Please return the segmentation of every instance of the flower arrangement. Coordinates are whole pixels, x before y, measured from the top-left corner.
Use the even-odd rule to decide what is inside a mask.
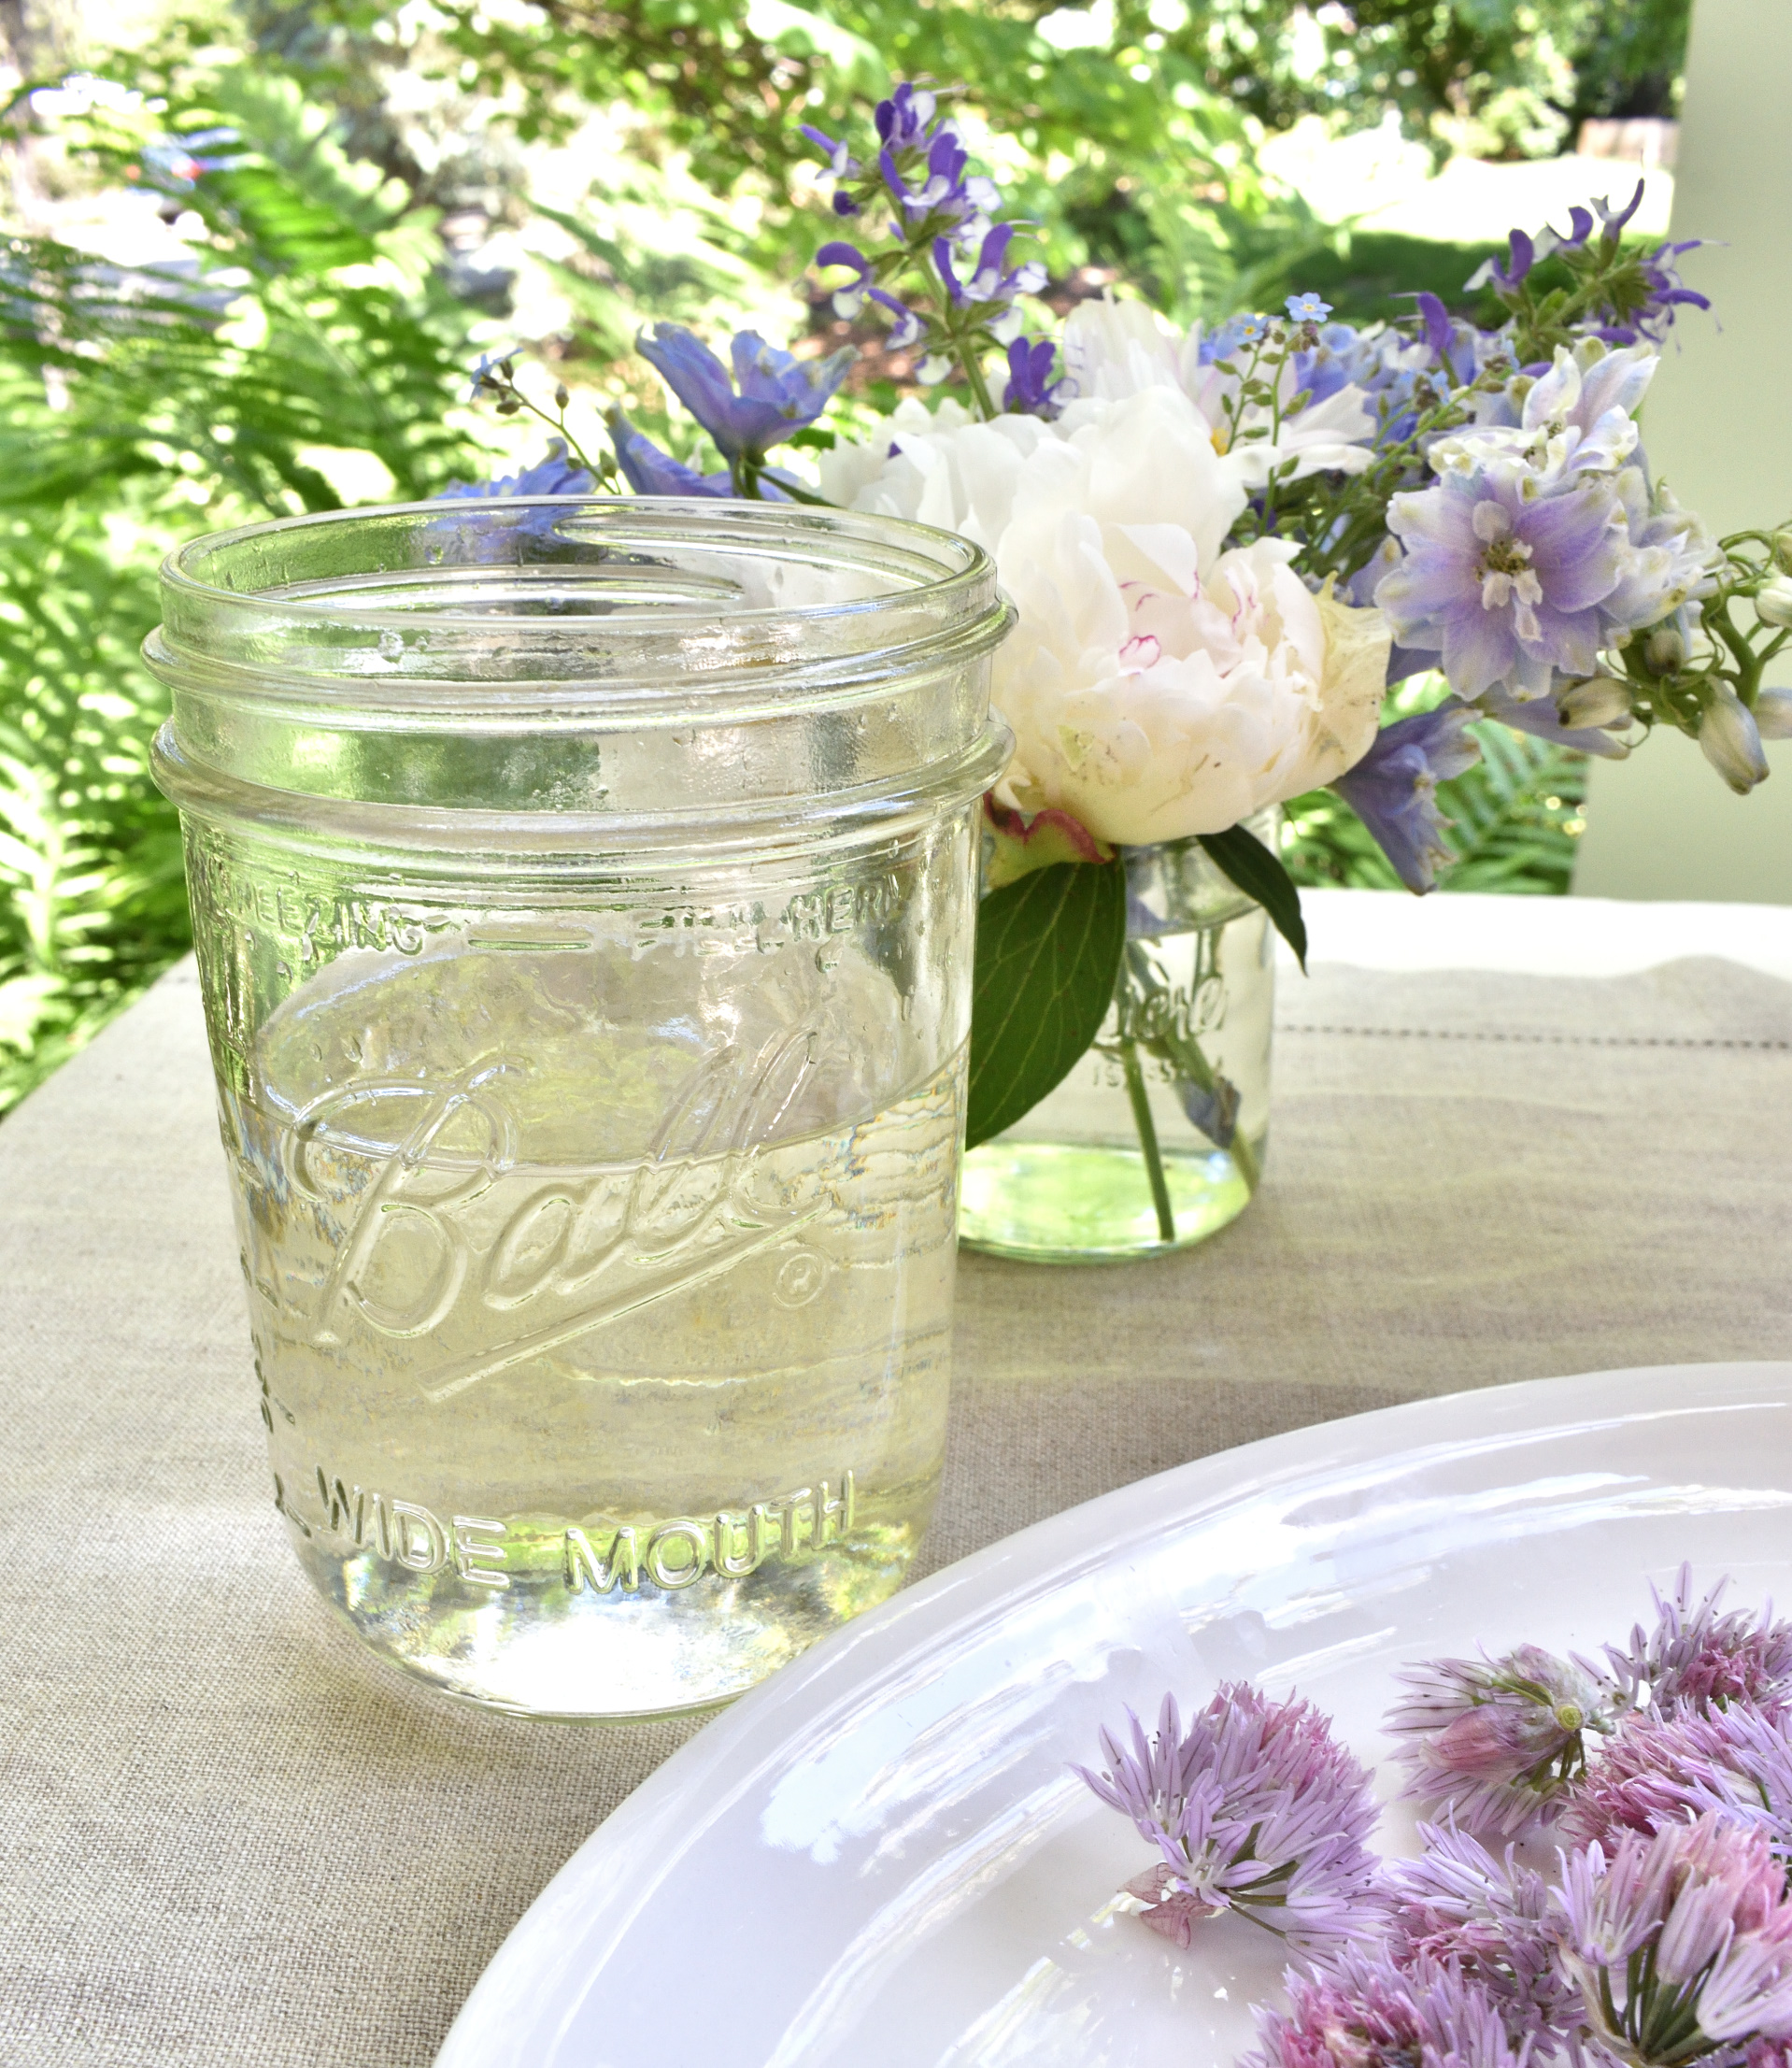
[[[1353,327],[1315,293],[1177,335],[1138,301],[1085,302],[1050,335],[1029,306],[1046,278],[994,183],[973,166],[946,94],[905,82],[879,106],[865,147],[810,129],[843,234],[816,251],[841,317],[880,319],[924,389],[958,384],[931,407],[911,394],[860,438],[822,424],[855,354],[801,358],[747,332],[722,360],[688,331],[658,324],[638,346],[713,443],[720,465],[702,472],[654,446],[617,409],[598,472],[639,493],[780,498],[896,515],[955,530],[987,548],[1020,616],[996,663],[993,702],[1015,734],[1014,759],[987,803],[985,906],[973,1040],[968,1142],[994,1135],[1042,1099],[1090,1045],[1124,975],[1129,850],[1194,840],[1305,957],[1299,894],[1252,815],[1328,784],[1358,813],[1414,891],[1429,890],[1444,851],[1437,786],[1479,758],[1472,727],[1486,719],[1589,753],[1618,758],[1658,724],[1691,734],[1726,783],[1744,793],[1768,775],[1762,739],[1792,735],[1792,693],[1764,681],[1792,632],[1792,529],[1744,532],[1718,542],[1648,471],[1636,418],[1675,315],[1709,306],[1678,277],[1686,242],[1642,248],[1625,234],[1640,200],[1573,208],[1567,232],[1513,230],[1508,253],[1465,285],[1490,294],[1498,320],[1479,328],[1424,292],[1399,322]],[[510,360],[481,363],[475,391],[566,427],[523,395]],[[1427,706],[1390,712],[1388,691],[1424,676],[1435,689]],[[1199,1056],[1161,1059],[1198,1091],[1215,1081]],[[807,477],[771,457],[781,447],[814,462]]]
[[[1186,1729],[1167,1698],[1155,1733],[1102,1733],[1102,1770],[1076,1769],[1102,1800],[1129,1817],[1159,1857],[1127,1886],[1144,1923],[1185,1947],[1227,1911],[1281,1937],[1290,1956],[1286,2004],[1257,2006],[1259,2045],[1242,2068],[1531,2068],[1555,2060],[1597,2068],[1785,2068],[1792,2060],[1792,1623],[1721,1609],[1726,1582],[1695,1603],[1684,1566],[1673,1596],[1654,1595],[1655,1619],[1594,1662],[1525,1645],[1497,1658],[1434,1660],[1406,1670],[1385,1727],[1397,1741],[1406,1796],[1426,1807],[1417,1860],[1380,1860],[1367,1847],[1375,1815],[1368,1775],[1307,1702],[1271,1702],[1246,1685],[1223,1686]]]

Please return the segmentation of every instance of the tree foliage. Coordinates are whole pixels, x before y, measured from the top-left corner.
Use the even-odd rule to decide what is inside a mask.
[[[1244,305],[1278,248],[1330,241],[1303,210],[1266,193],[1254,169],[1254,138],[1312,114],[1358,129],[1388,118],[1435,149],[1524,156],[1553,152],[1586,115],[1671,113],[1690,0],[1637,0],[1621,10],[1594,0],[1100,0],[1076,7],[1037,0],[527,0],[502,9],[454,0],[399,17],[375,0],[315,0],[300,7],[252,0],[249,15],[263,46],[350,104],[367,146],[443,200],[462,162],[450,151],[433,173],[406,152],[402,125],[373,120],[384,78],[432,77],[503,110],[522,140],[569,135],[593,107],[627,107],[641,121],[647,150],[676,153],[711,193],[756,198],[749,255],[781,274],[806,261],[812,231],[787,205],[792,176],[812,154],[798,125],[868,133],[871,106],[896,74],[965,88],[969,129],[1008,140],[998,168],[1040,226],[1054,267],[1119,266],[1160,306],[1183,315]]]

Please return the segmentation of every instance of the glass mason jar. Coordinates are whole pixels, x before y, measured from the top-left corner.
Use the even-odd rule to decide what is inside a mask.
[[[516,1713],[609,1719],[688,1710],[729,1698],[897,1586],[931,1516],[943,1456],[976,871],[976,806],[1007,748],[988,706],[989,657],[1010,620],[986,557],[963,541],[898,521],[779,506],[597,498],[473,500],[304,518],[203,539],[170,559],[148,659],[174,693],[156,775],[181,810],[194,928],[277,1505],[310,1578],[374,1649],[443,1690]]]
[[[1128,935],[1111,1007],[1088,1051],[1068,1077],[1014,1126],[968,1153],[963,1173],[960,1239],[975,1248],[1024,1260],[1074,1262],[1118,1261],[1191,1247],[1229,1223],[1248,1205],[1259,1179],[1267,1141],[1274,964],[1273,938],[1266,913],[1223,876],[1195,839],[1127,849]],[[1272,849],[1279,838],[1280,810],[1273,806],[1245,822]]]

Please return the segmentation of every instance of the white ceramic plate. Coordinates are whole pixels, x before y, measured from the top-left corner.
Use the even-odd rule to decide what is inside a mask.
[[[1199,2068],[1229,2062],[1249,2041],[1248,2000],[1275,1989],[1274,1942],[1242,1919],[1216,1920],[1184,1955],[1112,1905],[1119,1882],[1149,1864],[1149,1849],[1065,1769],[1093,1756],[1097,1726],[1174,1688],[1187,1708],[1238,1676],[1316,1699],[1361,1757],[1380,1762],[1390,1672],[1404,1660],[1531,1639],[1557,1648],[1592,1648],[1648,1611],[1647,1588],[1690,1558],[1700,1583],[1731,1573],[1738,1603],[1792,1599],[1792,1363],[1665,1367],[1468,1392],[1305,1429],[1192,1463],[1058,1516],[940,1574],[824,1642],[697,1734],[598,1830],[526,1914],[470,1998],[438,2058],[438,2068]],[[1384,1821],[1388,1850],[1410,1849],[1410,1817],[1395,1807]]]

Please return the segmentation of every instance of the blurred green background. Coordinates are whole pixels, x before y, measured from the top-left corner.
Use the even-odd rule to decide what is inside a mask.
[[[681,450],[690,443],[631,343],[642,321],[667,317],[720,335],[749,322],[777,341],[840,328],[804,271],[829,221],[798,122],[860,129],[895,76],[964,85],[964,131],[1041,235],[1056,308],[1116,285],[1186,322],[1316,287],[1349,318],[1386,317],[1421,285],[1455,300],[1500,222],[1411,235],[1358,228],[1275,167],[1277,139],[1373,135],[1420,168],[1552,160],[1595,122],[1658,123],[1675,111],[1689,0],[1098,0],[1085,8],[1016,0],[635,0],[615,7],[552,0],[171,7],[146,0],[0,0],[7,169],[0,354],[0,1104],[3,1113],[188,945],[176,824],[146,772],[163,694],[137,661],[163,552],[196,532],[285,514],[420,495],[540,456],[542,431],[471,409],[464,369],[479,350],[525,342],[525,387],[572,389],[571,426],[595,449],[609,401]],[[1457,856],[1444,887],[1551,893],[1566,890],[1584,788],[1576,759],[1497,731],[1485,766],[1449,787]],[[1392,887],[1395,878],[1350,815],[1323,793],[1290,809],[1290,862],[1304,881]],[[865,334],[860,392],[899,383],[907,369]]]

